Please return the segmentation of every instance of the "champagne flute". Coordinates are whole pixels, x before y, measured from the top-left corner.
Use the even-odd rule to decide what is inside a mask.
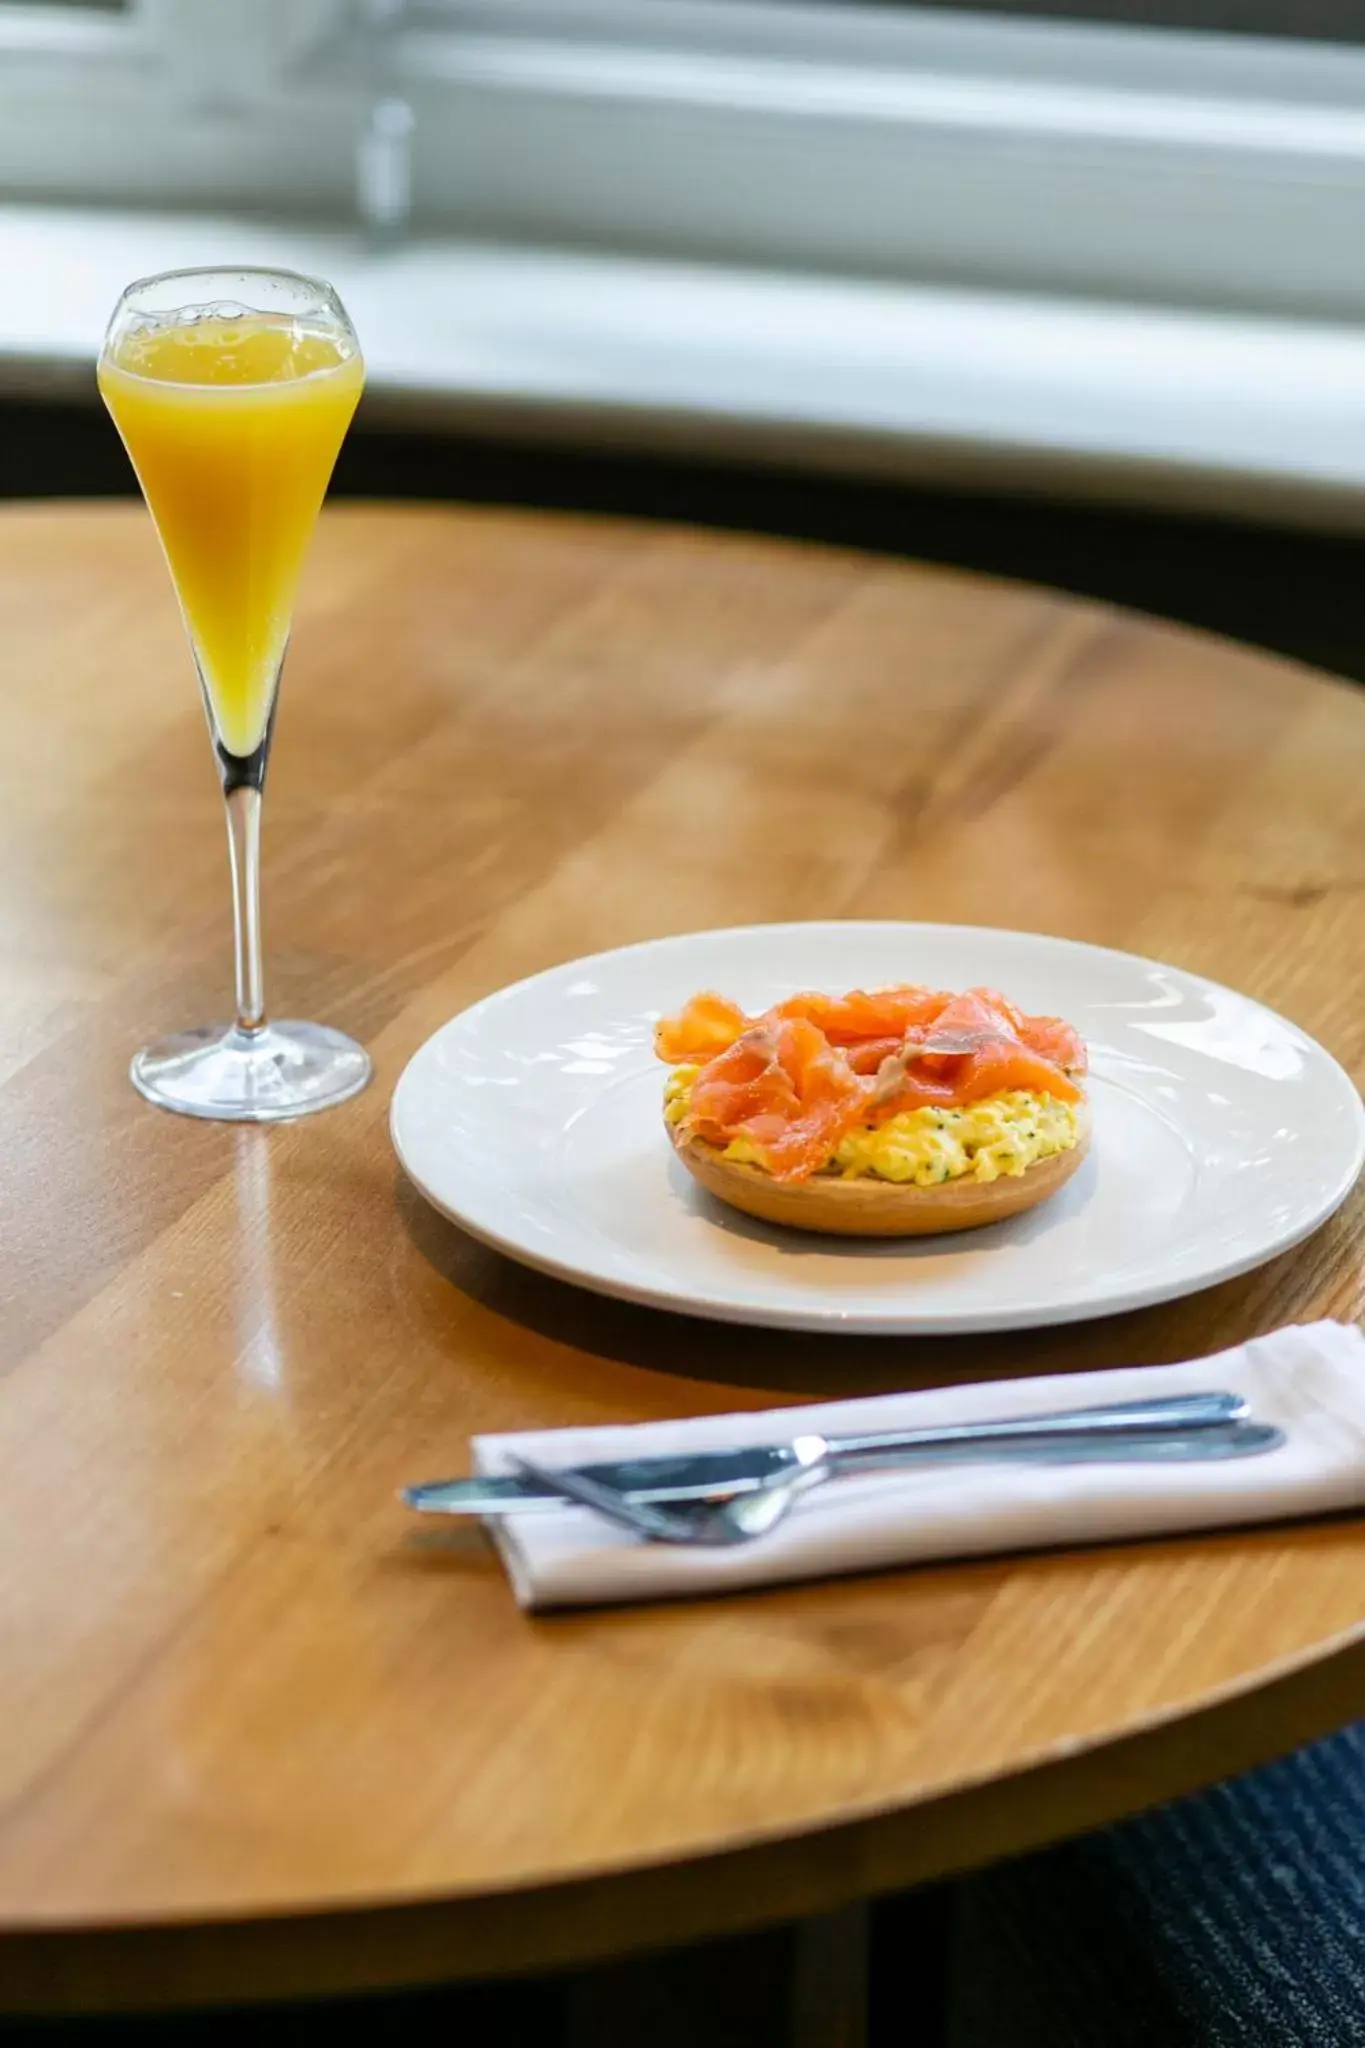
[[[234,915],[237,1014],[232,1022],[176,1032],[142,1049],[132,1062],[131,1079],[148,1100],[202,1118],[259,1122],[298,1116],[345,1100],[364,1086],[372,1069],[358,1044],[329,1027],[297,1021],[266,1021],[259,907],[260,811],[281,672],[301,570],[336,458],[363,388],[364,365],[355,333],[336,294],[327,284],[285,271],[247,269],[176,271],[136,282],[122,293],[103,342],[99,387],[132,461],[163,547],[189,635],[226,803]]]

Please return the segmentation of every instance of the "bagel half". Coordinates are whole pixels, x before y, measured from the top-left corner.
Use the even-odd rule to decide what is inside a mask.
[[[1022,1175],[1003,1175],[990,1182],[963,1177],[930,1187],[891,1182],[869,1174],[852,1178],[823,1174],[798,1182],[778,1181],[760,1167],[726,1160],[721,1150],[700,1139],[682,1137],[678,1126],[665,1122],[676,1153],[692,1177],[719,1201],[767,1223],[822,1234],[871,1237],[925,1236],[980,1228],[1023,1212],[1050,1198],[1074,1175],[1088,1152],[1091,1132],[1089,1105],[1081,1102],[1077,1111],[1079,1129],[1076,1144],[1031,1165]]]

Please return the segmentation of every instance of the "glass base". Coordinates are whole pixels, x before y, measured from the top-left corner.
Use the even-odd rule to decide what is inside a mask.
[[[130,1071],[133,1083],[149,1101],[175,1112],[210,1120],[269,1122],[302,1116],[342,1102],[357,1094],[371,1078],[371,1060],[359,1044],[329,1027],[293,1020],[267,1024],[252,1034],[223,1024],[179,1032],[158,1040],[135,1055]]]

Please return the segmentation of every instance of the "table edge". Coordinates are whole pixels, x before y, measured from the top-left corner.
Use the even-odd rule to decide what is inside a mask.
[[[671,1862],[497,1892],[259,1917],[118,1926],[0,1927],[0,2014],[170,2010],[296,1997],[358,1994],[414,1986],[551,1972],[643,1950],[717,1938],[835,1910],[854,1901],[950,1877],[1083,1833],[1261,1765],[1358,1719],[1365,1696],[1364,1624],[1327,1652],[1185,1714],[1038,1764],[1011,1778],[991,1778],[919,1803],[827,1825],[796,1835]]]

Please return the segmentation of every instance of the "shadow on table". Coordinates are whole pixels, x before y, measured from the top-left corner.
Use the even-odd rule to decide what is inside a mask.
[[[992,1335],[933,1339],[827,1335],[724,1325],[599,1296],[519,1265],[480,1243],[432,1209],[400,1172],[396,1186],[397,1211],[417,1256],[461,1294],[534,1334],[630,1366],[698,1381],[794,1396],[839,1397],[970,1379],[1092,1370],[1122,1362],[1160,1363],[1210,1353],[1286,1321],[1332,1312],[1312,1299],[1314,1263],[1300,1249],[1249,1275],[1169,1305],[1069,1326]]]

